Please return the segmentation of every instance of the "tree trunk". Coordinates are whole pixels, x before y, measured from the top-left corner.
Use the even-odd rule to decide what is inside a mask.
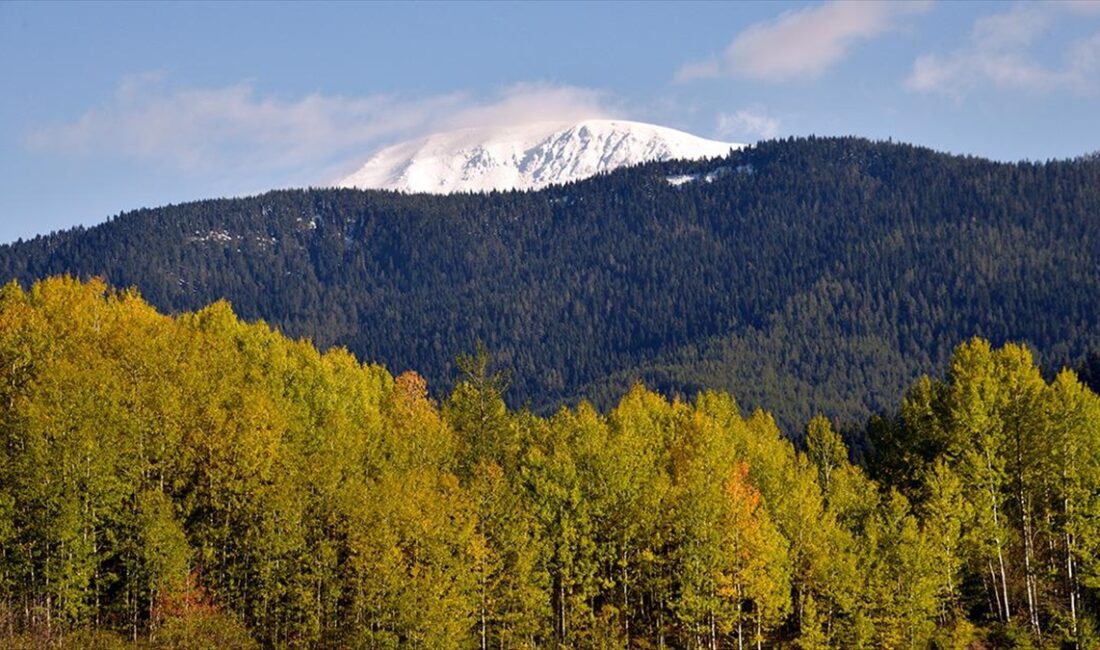
[[[743,625],[742,620],[743,618],[741,609],[742,597],[742,587],[740,583],[738,583],[737,588],[737,634],[738,650],[744,650],[743,643]]]
[[[628,603],[627,568],[626,554],[624,550],[621,554],[620,560],[621,566],[622,598],[622,617],[623,617],[626,647],[630,647],[630,625]]]
[[[481,579],[480,625],[480,646],[481,650],[487,650],[486,617],[485,592],[486,587],[483,568]]]
[[[1021,505],[1021,513],[1024,548],[1025,572],[1025,581],[1026,593],[1028,601],[1029,619],[1033,632],[1037,636],[1041,635],[1039,619],[1037,608],[1037,590],[1036,579],[1032,567],[1032,557],[1034,552],[1030,511],[1030,500],[1023,494],[1022,487],[1018,495]]]
[[[1004,621],[1002,606],[1001,600],[997,585],[997,576],[993,565],[992,560],[988,560],[988,566],[990,577],[990,582],[989,586],[992,591],[991,605],[991,609],[995,609],[997,615],[998,621]]]
[[[1076,648],[1078,644],[1077,603],[1077,579],[1073,555],[1073,534],[1066,532],[1066,553],[1067,575],[1070,611],[1071,617],[1071,629],[1074,639],[1074,644]]]
[[[993,482],[993,469],[989,452],[986,448],[985,453],[989,475],[989,489],[991,501],[991,507],[995,532],[994,536],[1000,572],[1004,610],[1004,621],[1008,623],[1011,619],[1011,612],[1009,601],[1006,572],[1000,533],[999,514],[996,491]]]

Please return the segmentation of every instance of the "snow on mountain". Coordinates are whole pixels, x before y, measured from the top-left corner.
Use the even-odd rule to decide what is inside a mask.
[[[675,129],[625,120],[586,120],[578,123],[545,122],[533,124],[492,128],[472,128],[436,134],[385,148],[375,154],[356,172],[337,182],[340,187],[396,190],[405,192],[446,193],[516,189],[525,190],[578,180],[620,167],[656,160],[698,159],[722,156],[745,145],[704,139]]]

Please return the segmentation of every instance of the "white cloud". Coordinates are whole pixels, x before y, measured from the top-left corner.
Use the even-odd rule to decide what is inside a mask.
[[[1069,43],[1063,51],[1063,59],[1060,65],[1043,65],[1032,50],[1050,31],[1056,21],[1069,15],[1079,20],[1097,12],[1100,3],[1035,3],[1015,5],[1006,12],[981,17],[976,20],[967,42],[957,50],[946,54],[925,54],[916,59],[905,86],[912,91],[946,95],[959,99],[975,88],[989,86],[1001,89],[1038,91],[1069,90],[1079,92],[1090,92],[1096,89],[1100,72],[1100,30],[1088,38]]]
[[[529,83],[512,86],[488,98],[476,98],[466,93],[452,93],[412,99],[383,95],[360,97],[315,94],[291,99],[263,95],[246,83],[211,89],[173,87],[159,74],[143,74],[124,79],[108,102],[86,111],[72,122],[48,125],[28,134],[27,146],[41,152],[98,159],[127,159],[158,164],[170,169],[201,174],[232,173],[251,176],[295,172],[302,183],[321,179],[321,172],[365,157],[372,149],[395,140],[458,127],[517,123],[555,119],[568,120],[612,115],[601,92],[569,86]]]
[[[616,116],[617,110],[609,107],[608,97],[603,92],[571,86],[559,86],[541,83],[521,83],[509,87],[492,100],[484,103],[469,103],[455,114],[442,121],[442,127],[449,128],[519,124],[541,121],[576,121],[584,119]]]
[[[900,17],[920,12],[930,7],[927,2],[861,2],[834,0],[813,7],[785,12],[773,20],[754,24],[739,33],[721,55],[683,66],[677,73],[678,80],[727,76],[734,76],[767,81],[776,81],[817,77],[841,61],[857,43],[883,35],[896,27]]]
[[[721,137],[734,138],[740,140],[770,139],[778,135],[780,131],[780,122],[759,109],[742,109],[734,113],[723,113],[718,116],[718,132]]]

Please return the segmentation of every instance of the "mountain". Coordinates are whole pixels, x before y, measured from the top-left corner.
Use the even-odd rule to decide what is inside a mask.
[[[224,297],[244,319],[263,318],[292,336],[308,336],[321,347],[345,346],[365,360],[421,372],[437,395],[449,389],[455,377],[454,357],[483,341],[501,367],[514,370],[508,400],[540,411],[566,399],[586,397],[605,407],[638,378],[660,391],[689,395],[704,386],[731,390],[743,408],[767,407],[787,433],[796,434],[817,411],[849,422],[894,405],[916,376],[941,371],[953,347],[972,336],[1027,342],[1047,362],[1081,360],[1100,338],[1100,160],[1008,164],[938,153],[924,148],[850,138],[807,138],[759,143],[717,160],[654,162],[539,191],[437,195],[339,189],[273,192],[249,198],[204,201],[124,213],[97,227],[72,230],[0,247],[0,276],[23,282],[61,273],[102,276],[116,286],[136,286],[147,300],[166,311],[193,310]]]
[[[340,188],[385,189],[411,193],[481,192],[495,190],[530,190],[579,180],[622,167],[654,161],[721,157],[745,145],[703,139],[674,129],[625,120],[587,120],[576,123],[546,122],[517,126],[465,129],[437,134],[385,148],[374,155],[356,172],[336,183]]]

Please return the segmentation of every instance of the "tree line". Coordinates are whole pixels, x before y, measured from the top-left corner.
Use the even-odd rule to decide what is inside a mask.
[[[689,402],[633,386],[605,413],[584,402],[546,416],[505,406],[507,382],[482,348],[459,359],[460,377],[452,392],[437,402],[413,371],[393,377],[382,367],[285,337],[265,324],[242,322],[225,302],[174,317],[162,315],[132,291],[115,291],[100,282],[55,277],[24,289],[12,282],[0,290],[0,644],[10,647],[61,647],[664,648],[836,648],[1095,647],[1100,606],[1100,398],[1067,369],[1048,382],[1025,347],[973,339],[955,348],[946,376],[915,381],[897,411],[870,420],[868,461],[859,465],[828,418],[814,417],[799,446],[783,436],[769,412],[743,411],[730,393],[703,390]]]

